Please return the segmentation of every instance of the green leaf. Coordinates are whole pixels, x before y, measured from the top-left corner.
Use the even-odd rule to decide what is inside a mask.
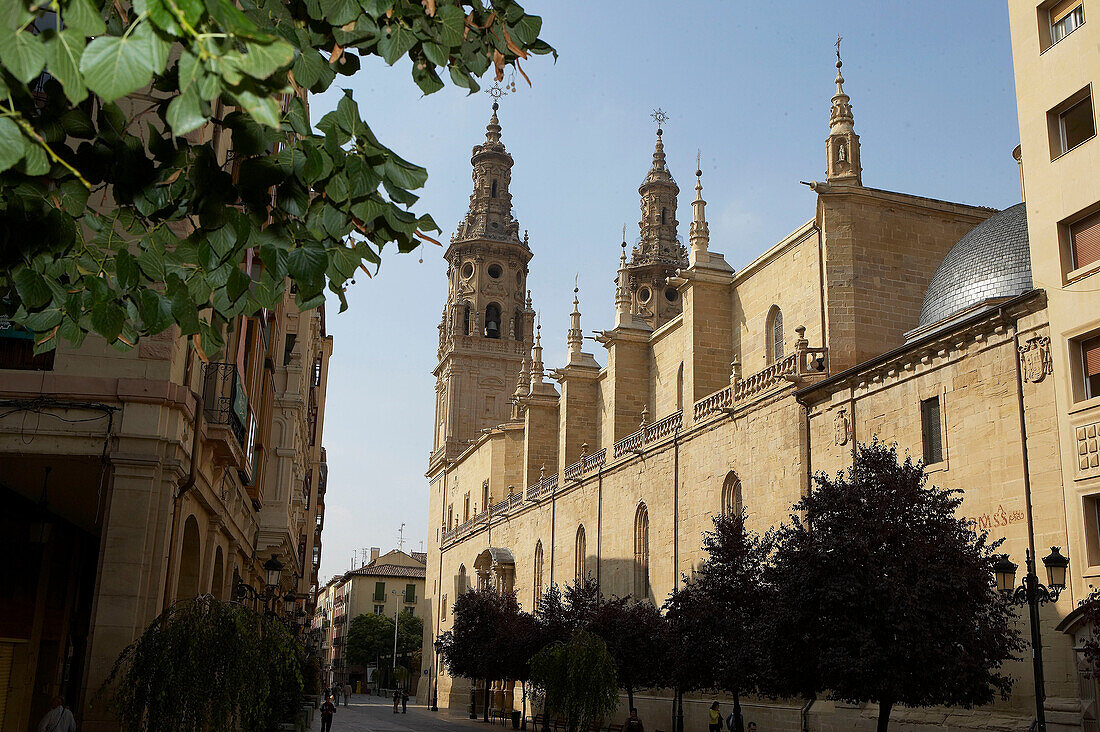
[[[450,75],[453,83],[457,85],[468,89],[471,95],[480,89],[476,81],[467,73],[463,71],[456,64],[449,67]]]
[[[431,94],[441,90],[444,86],[434,68],[428,66],[422,63],[413,64],[412,74],[414,81],[425,94]]]
[[[167,33],[177,37],[183,35],[183,31],[173,13],[163,0],[134,0],[134,10],[139,15],[147,15],[150,21],[159,28]]]
[[[427,182],[427,171],[423,168],[410,164],[394,155],[386,160],[384,168],[384,176],[391,182],[405,189],[414,189],[422,187]]]
[[[309,48],[303,50],[294,63],[292,69],[295,78],[298,84],[305,88],[310,89],[320,80],[325,62],[321,55],[314,49]]]
[[[524,15],[520,20],[508,29],[514,40],[525,46],[532,44],[538,37],[542,24],[542,19],[538,16]]]
[[[96,38],[85,49],[80,65],[87,87],[107,101],[112,101],[131,93],[149,84],[153,74],[150,65],[144,57],[149,51],[149,43],[125,37],[107,35]]]
[[[60,82],[68,99],[75,105],[83,101],[88,93],[79,69],[81,58],[85,45],[84,35],[67,27],[46,41],[47,67],[50,74]]]
[[[385,62],[391,66],[414,46],[418,40],[412,30],[395,21],[387,26],[378,40],[378,51]]]
[[[240,91],[232,94],[234,99],[257,123],[276,128],[280,126],[281,109],[275,99],[270,96],[262,96],[248,89],[243,89]]]
[[[131,39],[135,42],[144,45],[145,49],[141,56],[141,60],[154,75],[162,73],[167,64],[171,43],[163,38],[153,24],[148,22],[140,22],[131,34]]]
[[[7,117],[0,117],[0,172],[9,169],[23,158],[24,152],[24,141],[22,133],[16,123]]]
[[[443,46],[432,42],[424,42],[422,46],[426,57],[430,62],[438,66],[443,67],[447,65],[449,58],[447,51]]]
[[[328,249],[332,256],[332,267],[339,274],[342,279],[350,279],[360,264],[361,258],[355,250],[341,245]]]
[[[325,16],[325,21],[332,26],[342,26],[354,20],[361,12],[359,4],[354,0],[320,0],[320,7]]]
[[[190,85],[185,91],[170,102],[166,112],[166,119],[171,128],[174,135],[181,136],[202,126],[207,119],[203,111],[202,104],[196,85]]]
[[[236,5],[233,0],[205,0],[206,8],[215,21],[230,33],[241,37],[268,42],[274,40],[274,36],[261,31]]]
[[[291,64],[294,60],[294,49],[287,41],[278,40],[270,44],[250,43],[246,44],[246,51],[240,68],[242,72],[256,79],[266,79],[275,72]]]
[[[171,325],[173,321],[170,301],[155,290],[148,288],[141,290],[138,306],[140,318],[145,329],[151,333],[159,333]]]
[[[115,268],[118,281],[119,287],[125,289],[130,289],[136,286],[139,276],[139,270],[135,259],[126,249],[122,249],[117,254],[115,260]]]
[[[46,62],[46,55],[44,46],[38,37],[27,31],[19,30],[13,34],[9,35],[0,42],[0,59],[10,73],[23,83],[28,83],[38,76]]]
[[[306,283],[315,282],[323,277],[327,264],[327,257],[323,248],[307,245],[294,248],[287,253],[287,268],[291,277],[300,283]]]
[[[34,310],[45,306],[51,299],[52,295],[46,281],[40,273],[27,267],[22,267],[16,271],[13,277],[14,285],[22,303],[27,309]]]
[[[115,302],[101,302],[92,306],[90,313],[91,325],[95,332],[102,336],[110,343],[116,340],[121,332],[126,320],[126,311]]]
[[[440,40],[443,45],[451,48],[459,46],[463,39],[463,29],[465,22],[465,15],[462,9],[456,5],[444,5],[437,9],[436,19],[439,23],[438,27]]]
[[[23,159],[20,165],[24,173],[31,176],[45,175],[50,169],[50,163],[46,152],[39,144],[24,137],[23,144]]]
[[[60,309],[56,308],[48,308],[37,312],[28,314],[26,317],[21,318],[18,322],[28,329],[36,333],[42,333],[50,330],[61,322],[63,315]]]
[[[82,34],[86,37],[93,37],[103,35],[108,31],[100,13],[89,0],[68,0],[62,12],[62,18],[65,28]]]

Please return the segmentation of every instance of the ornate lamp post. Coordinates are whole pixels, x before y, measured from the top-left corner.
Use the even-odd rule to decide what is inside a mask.
[[[1061,591],[1065,589],[1069,559],[1060,553],[1060,547],[1053,546],[1049,555],[1041,559],[1047,570],[1048,586],[1040,584],[1037,577],[1034,558],[1030,550],[1026,550],[1026,573],[1019,587],[1015,587],[1015,577],[1017,566],[1005,554],[993,565],[998,589],[1008,597],[1013,604],[1020,606],[1027,605],[1029,609],[1030,630],[1033,653],[1033,671],[1036,706],[1036,728],[1038,732],[1047,732],[1044,706],[1045,694],[1042,659],[1039,605],[1057,601]]]
[[[275,602],[283,565],[276,555],[272,554],[270,558],[264,563],[266,585],[264,591],[258,591],[238,577],[234,593],[235,599],[242,600],[248,598],[254,601],[262,601],[265,614],[272,616],[276,615]]]

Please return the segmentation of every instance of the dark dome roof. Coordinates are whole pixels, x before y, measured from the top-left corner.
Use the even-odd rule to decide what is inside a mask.
[[[919,322],[918,328],[938,322],[967,308],[992,298],[1004,298],[1019,295],[1032,289],[1032,281],[1025,204],[1019,203],[995,214],[969,232],[953,246],[935,272],[927,289]]]

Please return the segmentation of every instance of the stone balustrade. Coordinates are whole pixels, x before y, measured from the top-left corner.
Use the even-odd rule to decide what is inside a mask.
[[[645,445],[672,435],[682,427],[682,411],[677,411],[650,425],[645,425],[636,432],[615,443],[613,447],[613,457],[618,458],[635,450],[639,449]]]
[[[605,464],[606,460],[606,447],[590,455],[584,455],[578,460],[567,467],[563,474],[565,480],[580,480],[587,473],[597,469]]]

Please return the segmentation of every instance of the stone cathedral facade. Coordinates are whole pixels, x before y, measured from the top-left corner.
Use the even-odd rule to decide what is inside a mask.
[[[1088,590],[1080,563],[1092,549],[1068,537],[1091,534],[1061,471],[1055,384],[1076,376],[1053,371],[1046,291],[1032,283],[1027,216],[1024,203],[1001,211],[864,186],[859,141],[839,62],[826,142],[826,179],[811,184],[818,201],[809,218],[738,271],[729,265],[710,238],[701,175],[697,170],[686,247],[678,234],[677,185],[666,163],[661,129],[639,193],[641,214],[636,245],[623,244],[614,292],[614,321],[598,334],[604,365],[583,349],[578,296],[573,298],[566,363],[548,370],[525,281],[535,250],[512,216],[509,186],[514,161],[503,146],[495,104],[485,141],[472,149],[474,193],[447,250],[448,296],[439,329],[434,442],[427,473],[430,501],[424,664],[433,681],[420,687],[423,700],[437,688],[439,704],[463,709],[470,701],[468,681],[450,678],[435,659],[431,641],[450,626],[454,597],[477,585],[513,589],[529,610],[548,586],[593,577],[606,595],[635,595],[659,603],[701,560],[700,539],[716,512],[746,508],[751,527],[761,532],[784,520],[817,471],[834,472],[850,464],[855,443],[878,436],[925,460],[933,483],[965,491],[963,510],[1022,566],[1025,550],[1061,546],[1074,560],[1071,587],[1043,611],[1048,729],[1096,730],[1096,683],[1078,670],[1071,611]],[[977,709],[895,710],[893,720],[909,729],[1026,729],[1035,710],[1030,660],[1010,664],[1019,680],[1010,700]],[[767,730],[874,729],[876,708],[822,700],[752,701],[745,716]],[[671,729],[669,696],[653,689],[635,696],[643,719],[653,729]],[[711,695],[686,698],[687,728],[701,728]],[[519,706],[518,689],[498,682],[494,704]],[[1083,479],[1100,491],[1100,471],[1085,458]]]

